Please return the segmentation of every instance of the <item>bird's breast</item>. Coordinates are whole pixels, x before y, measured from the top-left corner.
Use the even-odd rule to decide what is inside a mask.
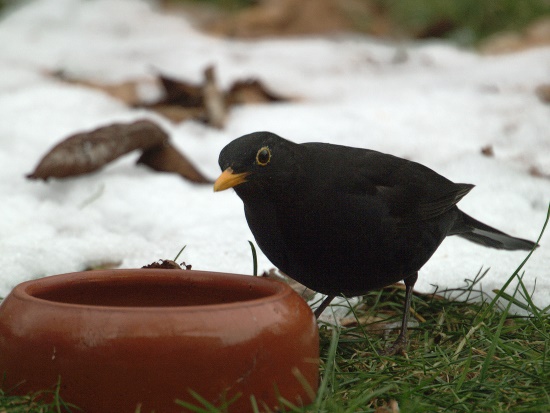
[[[381,274],[394,274],[395,281],[400,279],[401,271],[394,267],[399,261],[391,257],[391,251],[387,247],[388,241],[395,238],[395,229],[384,208],[375,205],[367,208],[359,203],[336,197],[327,196],[312,201],[305,198],[296,199],[292,202],[276,202],[264,200],[245,204],[245,213],[250,228],[259,246],[272,263],[281,270],[309,287],[322,292],[333,292],[334,288],[342,288],[342,279],[349,280],[353,287],[363,291],[373,288],[378,285]],[[344,286],[347,292],[351,287]]]

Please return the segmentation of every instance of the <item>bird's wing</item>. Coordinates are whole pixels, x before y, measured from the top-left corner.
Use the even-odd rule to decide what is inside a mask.
[[[405,161],[389,174],[383,177],[376,185],[378,193],[385,201],[389,208],[390,214],[398,218],[400,223],[404,224],[432,219],[443,214],[455,206],[474,186],[469,184],[456,184],[423,165],[410,161]]]
[[[366,202],[374,202],[388,210],[390,215],[400,224],[407,224],[431,219],[443,214],[451,209],[472,189],[474,185],[454,183],[427,167],[415,162],[373,150],[318,143],[302,144],[311,153],[308,169],[315,171],[311,176],[322,176],[326,181],[324,185],[327,191],[336,189],[342,196],[364,197]]]

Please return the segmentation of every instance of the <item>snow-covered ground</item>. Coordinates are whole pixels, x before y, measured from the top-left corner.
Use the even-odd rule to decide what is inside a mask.
[[[174,175],[155,173],[144,167],[134,167],[138,153],[120,159],[97,173],[76,178],[46,182],[25,180],[45,152],[66,136],[115,122],[124,122],[146,117],[157,121],[169,132],[175,145],[213,179],[220,173],[217,160],[220,149],[237,136],[257,130],[270,130],[296,142],[323,141],[375,149],[422,162],[454,181],[478,185],[459,205],[465,212],[508,233],[535,240],[543,224],[550,199],[550,179],[532,176],[528,171],[533,166],[550,175],[550,105],[542,103],[533,92],[537,85],[550,81],[550,48],[540,48],[510,55],[483,56],[442,43],[390,44],[359,36],[295,38],[243,41],[214,38],[196,32],[184,18],[164,14],[147,3],[134,0],[37,0],[0,19],[0,296],[5,296],[14,285],[27,279],[78,270],[107,262],[120,262],[122,268],[139,267],[161,258],[173,258],[182,246],[188,245],[180,259],[198,269],[244,273],[252,272],[252,260],[247,240],[253,239],[245,221],[240,199],[231,190],[215,194],[210,186],[196,186]],[[219,82],[225,87],[237,78],[258,77],[277,93],[300,98],[290,103],[244,106],[233,110],[223,131],[192,122],[175,125],[144,109],[133,109],[99,91],[58,81],[46,73],[61,70],[74,77],[103,82],[115,82],[153,76],[156,70],[191,81],[200,81],[205,65],[216,65]],[[523,252],[495,251],[452,237],[446,240],[422,271],[416,288],[423,291],[464,286],[464,279],[472,279],[481,267],[491,269],[481,285],[487,291],[501,286],[527,254]],[[550,229],[525,268],[525,284],[536,289],[535,302],[542,307],[550,304]],[[488,144],[494,148],[495,157],[482,156],[480,149]],[[268,260],[260,255],[259,270],[272,268]]]

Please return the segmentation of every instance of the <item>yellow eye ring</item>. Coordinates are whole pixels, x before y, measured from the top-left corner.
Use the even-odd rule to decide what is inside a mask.
[[[261,166],[265,166],[270,162],[271,156],[271,152],[269,148],[270,147],[264,146],[257,152],[256,159],[256,163]]]

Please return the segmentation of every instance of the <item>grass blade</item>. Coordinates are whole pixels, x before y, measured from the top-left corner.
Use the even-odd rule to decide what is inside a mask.
[[[257,252],[255,247],[253,243],[249,240],[248,242],[250,246],[252,254],[253,262],[253,276],[257,276],[258,274],[258,267]]]

